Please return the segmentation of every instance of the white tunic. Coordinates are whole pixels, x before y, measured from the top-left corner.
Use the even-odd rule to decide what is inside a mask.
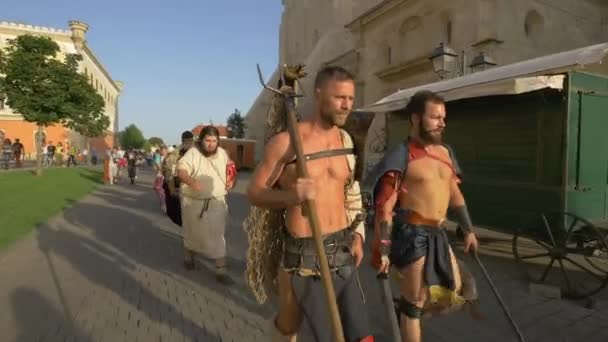
[[[184,246],[190,250],[212,259],[224,258],[226,254],[225,229],[227,220],[228,208],[225,198],[226,192],[226,168],[229,158],[225,151],[220,147],[215,155],[207,158],[196,148],[190,148],[178,162],[177,169],[186,171],[188,175],[201,183],[202,191],[198,192],[182,182],[180,186],[182,214],[182,226],[184,230]],[[205,205],[207,209],[203,212]]]

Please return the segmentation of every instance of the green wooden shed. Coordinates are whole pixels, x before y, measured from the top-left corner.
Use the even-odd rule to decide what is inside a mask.
[[[606,43],[512,64],[457,78],[399,91],[363,110],[385,114],[387,143],[389,147],[403,140],[408,134],[409,123],[401,113],[411,95],[422,89],[434,90],[447,99],[447,125],[445,140],[453,147],[464,174],[462,188],[476,224],[508,231],[539,220],[539,212],[562,211],[571,212],[594,222],[608,221],[608,64],[608,43]]]

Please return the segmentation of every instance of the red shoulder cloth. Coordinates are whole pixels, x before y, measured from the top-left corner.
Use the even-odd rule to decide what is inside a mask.
[[[374,205],[375,213],[375,226],[378,225],[380,218],[384,216],[385,212],[384,203],[397,191],[407,193],[407,189],[402,182],[402,176],[400,172],[394,171],[389,171],[382,176],[378,184],[378,193],[376,197]],[[408,143],[408,164],[417,160],[428,157],[436,160],[448,166],[452,171],[453,176],[459,184],[460,182],[452,163],[451,160],[447,161],[440,157],[428,152],[425,147],[416,140],[410,139]],[[371,261],[372,267],[378,269],[380,265],[380,251],[379,253],[380,243],[378,233],[375,228],[375,237],[372,243],[372,256]]]
[[[236,166],[234,162],[230,161],[226,166],[226,178],[228,183],[232,182],[236,178],[237,172]]]
[[[460,180],[455,169],[451,160],[446,160],[443,158],[434,154],[428,152],[424,146],[415,140],[411,139],[408,144],[409,158],[410,163],[418,159],[427,157],[438,161],[444,164],[449,167],[452,171],[452,176],[456,179],[457,183],[460,183]]]

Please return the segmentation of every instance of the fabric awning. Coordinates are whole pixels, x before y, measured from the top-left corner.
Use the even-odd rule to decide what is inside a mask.
[[[453,100],[486,96],[498,95],[519,94],[547,88],[562,89],[565,75],[559,73],[582,68],[588,65],[602,63],[608,54],[608,42],[578,49],[567,51],[494,68],[456,78],[423,85],[406,89],[400,90],[367,107],[359,109],[365,112],[386,112],[398,110],[404,108],[413,94],[420,90],[427,89],[435,92],[445,97],[448,101]]]

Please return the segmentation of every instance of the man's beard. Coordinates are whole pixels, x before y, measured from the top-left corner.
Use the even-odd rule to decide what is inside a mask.
[[[348,117],[348,113],[337,112],[325,111],[327,112],[323,112],[321,116],[324,121],[328,124],[332,126],[336,126],[340,127],[344,126],[345,123]]]
[[[437,132],[434,130],[427,130],[423,125],[421,121],[419,125],[420,139],[424,142],[430,144],[440,144],[442,141],[442,132]],[[433,133],[437,133],[435,135],[431,134]]]
[[[208,157],[213,155],[217,152],[218,148],[219,147],[215,147],[212,151],[208,151],[207,149],[203,147],[201,150],[204,156]]]

